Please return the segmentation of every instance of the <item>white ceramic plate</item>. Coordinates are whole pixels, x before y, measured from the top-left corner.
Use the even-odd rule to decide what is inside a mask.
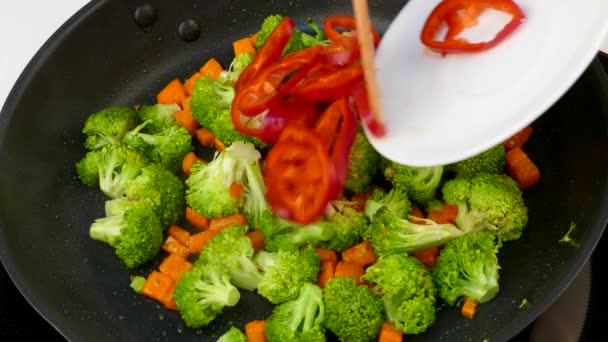
[[[516,0],[528,18],[508,39],[491,49],[477,54],[454,54],[444,57],[425,48],[420,41],[420,33],[426,19],[440,0],[412,0],[402,10],[384,36],[379,48],[376,60],[383,112],[388,128],[388,134],[379,140],[368,134],[372,145],[383,155],[403,164],[416,166],[443,165],[470,157],[500,143],[541,115],[569,89],[591,62],[602,45],[608,29],[608,0]],[[500,20],[500,13],[488,12],[486,18]],[[495,32],[496,28],[488,27],[489,32]],[[478,32],[477,39],[485,35]]]

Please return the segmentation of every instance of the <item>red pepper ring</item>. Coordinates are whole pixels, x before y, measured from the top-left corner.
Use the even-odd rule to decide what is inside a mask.
[[[266,40],[255,56],[253,60],[242,72],[235,85],[235,90],[237,91],[247,83],[259,72],[269,65],[280,59],[284,49],[288,42],[295,28],[295,24],[291,18],[286,16],[279,24]]]
[[[355,84],[363,79],[363,68],[359,65],[350,65],[330,73],[306,80],[297,85],[292,92],[293,96],[297,98],[301,98],[309,101],[330,102],[342,97],[348,95],[351,87]]]
[[[323,30],[328,39],[336,43],[348,41],[350,37],[344,35],[336,29],[339,27],[347,30],[356,30],[356,22],[354,16],[344,15],[334,15],[326,18],[323,24]],[[380,36],[376,30],[372,26],[372,32],[374,44],[376,47],[380,41]]]
[[[288,125],[283,131],[278,142],[269,151],[265,160],[264,179],[267,186],[267,199],[275,214],[279,217],[303,224],[311,223],[319,219],[326,207],[329,200],[329,194],[335,192],[335,182],[327,150],[316,132],[306,127],[299,125]]]
[[[313,65],[312,64],[318,54],[323,48],[320,46],[315,46],[296,52],[290,53],[267,67],[259,73],[239,90],[233,105],[237,106],[243,115],[250,116],[255,116],[277,104],[280,101],[290,92],[292,88],[302,80]],[[286,77],[291,76],[285,83]]]
[[[525,18],[525,15],[520,7],[516,3],[511,0],[444,0],[433,10],[427,19],[421,33],[421,40],[424,45],[435,51],[443,53],[476,52],[482,51],[490,48],[501,42],[519,26]],[[494,38],[486,42],[474,43],[469,42],[465,39],[454,39],[462,30],[464,27],[469,26],[475,21],[470,21],[473,15],[479,16],[483,10],[489,8],[497,10],[510,14],[513,18],[496,34]],[[444,23],[448,25],[448,34],[443,41],[437,40],[436,35],[441,29]],[[461,11],[465,12],[465,16],[457,19]]]

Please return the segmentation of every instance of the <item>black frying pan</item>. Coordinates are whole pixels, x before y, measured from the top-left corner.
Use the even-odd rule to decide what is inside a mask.
[[[157,19],[150,28],[138,27],[133,18],[135,8],[145,2],[130,0],[93,1],[66,23],[44,46],[29,65],[10,94],[0,117],[0,257],[10,276],[28,301],[69,340],[131,341],[136,340],[213,341],[232,324],[242,327],[246,321],[267,318],[272,306],[252,293],[244,293],[241,302],[208,327],[197,332],[184,327],[177,313],[169,312],[151,300],[133,293],[129,286],[130,275],[147,275],[158,263],[130,272],[120,265],[110,248],[87,237],[90,222],[103,215],[104,198],[99,192],[85,188],[75,177],[73,164],[84,155],[82,125],[87,115],[109,105],[153,104],[156,92],[173,77],[189,77],[207,58],[216,57],[225,65],[232,58],[231,41],[255,32],[265,15],[276,13],[289,14],[301,26],[309,15],[320,21],[330,13],[350,13],[350,1],[148,1],[157,11]],[[541,314],[571,282],[594,248],[605,227],[608,215],[608,92],[605,76],[598,62],[594,61],[573,88],[543,116],[534,123],[535,132],[526,149],[542,171],[541,183],[524,194],[530,213],[528,229],[520,240],[506,245],[501,252],[501,292],[495,300],[481,306],[478,316],[472,321],[461,318],[456,308],[440,308],[436,325],[426,333],[407,340],[418,341],[441,340],[504,341],[514,336]],[[401,1],[371,1],[373,24],[382,32],[405,2]],[[187,43],[178,36],[178,26],[184,19],[194,19],[200,26],[200,38]],[[578,227],[573,235],[580,247],[558,243],[572,222]],[[524,297],[529,303],[528,307],[518,308]]]

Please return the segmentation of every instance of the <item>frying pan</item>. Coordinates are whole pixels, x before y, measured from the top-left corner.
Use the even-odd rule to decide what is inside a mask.
[[[117,260],[111,248],[88,237],[88,227],[94,219],[103,216],[104,198],[99,191],[87,189],[75,178],[74,165],[85,153],[81,131],[84,120],[90,113],[111,105],[154,104],[156,93],[172,79],[189,77],[208,58],[215,57],[225,66],[232,58],[231,42],[254,32],[266,15],[277,13],[289,14],[302,27],[310,15],[319,22],[330,13],[350,13],[350,2],[342,1],[155,1],[146,2],[157,10],[152,26],[137,26],[133,12],[145,2],[131,0],[93,1],[76,14],[51,37],[28,65],[11,92],[0,117],[0,257],[11,278],[31,305],[70,341],[130,341],[134,340],[215,341],[231,324],[241,327],[250,320],[267,318],[272,308],[265,300],[250,292],[243,292],[242,300],[209,326],[197,331],[186,328],[177,313],[167,311],[157,303],[134,293],[129,287],[130,275],[145,275],[158,266],[160,258],[139,269],[129,272]],[[594,61],[564,97],[534,123],[535,133],[525,148],[542,172],[540,184],[524,193],[529,210],[529,225],[522,238],[503,247],[499,256],[501,264],[501,291],[497,298],[481,306],[478,316],[473,320],[462,319],[456,308],[439,307],[436,323],[427,333],[407,339],[413,341],[462,340],[504,341],[513,337],[542,313],[570,283],[592,252],[607,223],[608,211],[608,87],[599,61]],[[370,10],[374,25],[383,32],[405,1],[372,1]],[[178,32],[179,24],[188,19],[198,23],[199,31],[182,39]],[[558,243],[571,224],[576,223],[575,244]],[[525,298],[529,304],[519,307]]]

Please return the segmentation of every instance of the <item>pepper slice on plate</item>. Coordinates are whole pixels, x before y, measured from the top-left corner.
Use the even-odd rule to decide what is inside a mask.
[[[421,40],[423,44],[433,50],[444,54],[449,53],[455,53],[478,52],[488,49],[498,44],[514,31],[522,22],[525,18],[525,15],[521,8],[512,0],[444,0],[438,4],[428,17],[421,33]],[[465,28],[476,25],[478,16],[486,9],[492,9],[504,12],[511,15],[511,19],[490,41],[475,43],[470,42],[463,38],[456,38]],[[443,40],[439,40],[437,35],[446,24],[448,31]]]

